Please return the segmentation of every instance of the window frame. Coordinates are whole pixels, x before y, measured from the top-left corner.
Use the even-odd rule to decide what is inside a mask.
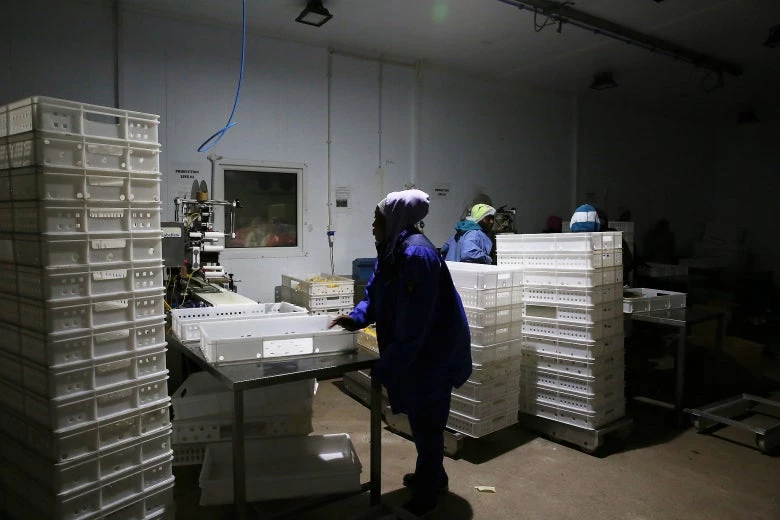
[[[276,173],[295,173],[297,178],[296,187],[297,221],[296,226],[297,246],[289,247],[227,247],[227,238],[225,242],[225,247],[221,255],[223,260],[240,259],[300,257],[306,255],[303,232],[305,207],[304,180],[307,168],[306,163],[295,163],[268,161],[256,161],[220,158],[214,162],[214,198],[218,200],[225,200],[225,170],[234,170]],[[225,225],[224,207],[222,211],[217,211],[215,217],[215,225],[217,230],[224,232],[229,232]],[[239,207],[238,212],[243,211]]]

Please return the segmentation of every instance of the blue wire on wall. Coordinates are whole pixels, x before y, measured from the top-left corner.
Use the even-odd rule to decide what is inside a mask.
[[[237,89],[232,110],[225,126],[212,135],[198,148],[198,152],[206,152],[218,144],[229,129],[237,125],[237,122],[232,121],[236,111],[239,100],[242,83],[243,79],[245,64],[246,36],[246,0],[242,0],[242,37],[241,60],[241,66]]]

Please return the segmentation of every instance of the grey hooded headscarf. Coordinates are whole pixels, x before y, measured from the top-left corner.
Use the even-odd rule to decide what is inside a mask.
[[[428,214],[429,206],[429,197],[427,193],[417,189],[410,189],[391,193],[384,199],[377,204],[377,209],[386,218],[386,245],[393,246],[403,230],[418,223]]]

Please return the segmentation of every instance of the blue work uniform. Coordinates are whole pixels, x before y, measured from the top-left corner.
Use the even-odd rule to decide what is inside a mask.
[[[493,243],[490,237],[486,234],[478,223],[468,220],[464,220],[457,223],[455,227],[456,233],[441,247],[441,253],[447,261],[476,263],[485,264],[492,264],[491,251],[492,253]]]

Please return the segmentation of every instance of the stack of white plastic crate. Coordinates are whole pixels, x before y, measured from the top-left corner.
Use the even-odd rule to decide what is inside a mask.
[[[520,408],[522,412],[584,428],[595,429],[622,417],[625,413],[622,296],[622,242],[620,232],[516,235],[498,235],[498,265],[522,267],[523,286],[522,323],[523,368],[521,380]]]
[[[172,396],[174,465],[198,465],[202,463],[208,445],[217,442],[231,440],[233,420],[233,394],[211,375],[204,372],[197,372],[188,377]],[[244,403],[245,411],[244,438],[249,439],[288,436],[305,436],[312,432],[312,406],[315,382],[311,379],[245,391]]]
[[[281,300],[290,303],[307,308],[312,314],[338,314],[347,313],[354,308],[355,300],[355,281],[349,278],[316,273],[318,274],[288,275],[282,275]]]
[[[514,424],[517,420],[520,366],[521,306],[520,272],[514,268],[502,268],[490,265],[447,262],[454,283],[463,303],[471,333],[473,370],[468,382],[453,391],[447,427],[473,437],[481,437]]]
[[[29,98],[0,109],[0,287],[5,306],[0,318],[0,433],[3,498],[1,505],[7,516],[27,519],[160,518],[173,515],[173,485],[162,285],[158,116],[47,98]]]

